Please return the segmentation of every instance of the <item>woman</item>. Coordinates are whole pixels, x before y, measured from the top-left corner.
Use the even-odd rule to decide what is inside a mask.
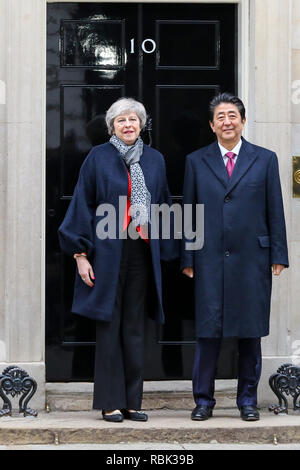
[[[154,295],[148,296],[155,300],[150,312],[159,323],[164,321],[162,303],[160,258],[167,260],[173,257],[171,246],[163,245],[157,237],[150,237],[154,225],[150,219],[150,204],[170,203],[164,159],[161,154],[143,143],[140,133],[146,122],[146,111],[142,104],[130,98],[123,98],[112,104],[106,114],[106,122],[110,138],[109,142],[92,148],[82,166],[72,200],[59,232],[61,247],[67,254],[74,256],[77,263],[74,297],[72,308],[73,312],[96,320],[96,353],[95,362],[94,409],[101,409],[104,420],[112,422],[120,422],[125,418],[140,421],[147,421],[147,415],[141,412],[143,381],[144,314],[146,301],[147,287],[153,277]]]

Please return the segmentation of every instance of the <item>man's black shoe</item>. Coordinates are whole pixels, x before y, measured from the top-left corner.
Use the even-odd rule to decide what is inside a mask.
[[[256,407],[254,406],[249,405],[247,406],[243,406],[240,408],[240,412],[241,418],[245,421],[256,421],[260,419],[260,416],[258,411]]]
[[[194,420],[201,421],[209,419],[212,415],[212,410],[214,409],[206,405],[200,405],[195,407],[191,414],[191,419]]]

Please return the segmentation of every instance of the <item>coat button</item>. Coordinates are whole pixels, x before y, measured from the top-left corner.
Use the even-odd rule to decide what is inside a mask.
[[[224,201],[227,202],[231,201],[230,200],[230,197],[226,196],[228,197],[225,197]]]
[[[225,254],[226,257],[229,257],[230,256],[230,252],[228,251],[226,251]]]

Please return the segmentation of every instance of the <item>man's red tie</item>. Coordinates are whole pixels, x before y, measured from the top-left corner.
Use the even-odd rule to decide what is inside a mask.
[[[235,164],[234,159],[236,155],[236,154],[232,152],[228,152],[226,155],[227,158],[228,156],[228,159],[226,167],[228,174],[229,178],[231,177]]]

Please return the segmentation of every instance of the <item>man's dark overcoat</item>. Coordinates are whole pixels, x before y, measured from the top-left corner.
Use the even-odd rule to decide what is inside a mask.
[[[81,168],[78,181],[66,215],[58,231],[61,248],[66,253],[71,256],[77,253],[86,252],[95,274],[95,285],[91,288],[82,281],[76,269],[76,274],[72,312],[88,317],[95,320],[110,321],[114,305],[118,280],[122,249],[123,239],[119,237],[119,224],[123,230],[124,212],[126,205],[121,207],[119,215],[119,196],[127,197],[128,191],[128,175],[125,163],[116,148],[110,142],[95,147],[90,151]],[[140,164],[143,171],[146,185],[151,195],[151,204],[170,203],[170,196],[167,184],[164,157],[156,150],[144,144],[144,151],[140,160]],[[153,308],[149,314],[159,322],[164,323],[164,315],[162,305],[161,278],[161,270],[160,259],[168,260],[174,258],[176,254],[170,244],[161,242],[158,238],[154,239],[150,237],[150,244],[155,288],[152,296]],[[107,217],[108,212],[97,216],[97,207],[102,204],[111,204],[116,210],[116,239],[99,239],[96,233],[98,223]]]
[[[195,316],[197,337],[262,337],[268,335],[272,278],[271,265],[276,264],[288,265],[288,256],[283,205],[277,158],[275,152],[253,145],[244,139],[230,180],[217,142],[187,155],[184,188],[184,204],[204,204],[204,245],[201,250],[187,251],[183,243],[181,269],[193,265],[195,274]]]

